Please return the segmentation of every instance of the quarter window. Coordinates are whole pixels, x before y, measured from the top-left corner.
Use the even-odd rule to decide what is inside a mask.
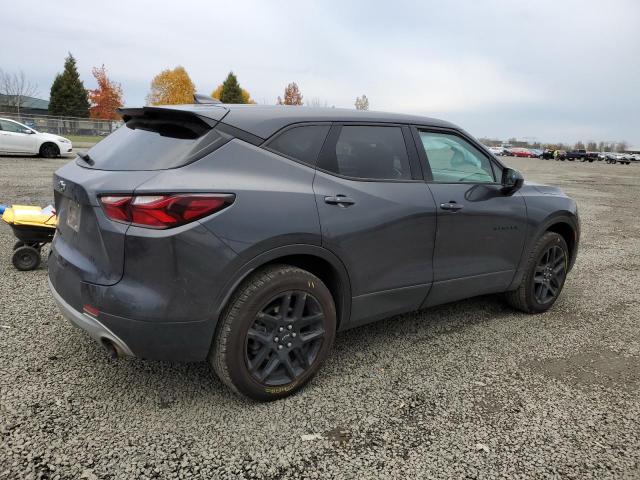
[[[267,148],[276,152],[308,164],[315,165],[317,157],[319,153],[329,129],[329,125],[309,125],[291,128],[278,136],[268,144]]]
[[[471,144],[463,139],[450,134],[420,131],[420,138],[425,150],[434,181],[449,183],[495,183],[494,174],[490,160]]]
[[[344,176],[366,179],[393,180],[411,179],[411,172],[404,138],[401,128],[397,127],[371,126],[343,126],[335,147],[335,155],[330,155],[323,162],[322,168]]]

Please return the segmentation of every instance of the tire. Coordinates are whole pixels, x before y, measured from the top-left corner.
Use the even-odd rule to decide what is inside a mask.
[[[527,313],[542,313],[551,308],[561,293],[566,278],[569,259],[569,253],[567,245],[562,236],[554,232],[546,232],[537,240],[528,257],[523,278],[520,285],[516,290],[504,293],[508,304],[517,309]],[[545,284],[547,289],[546,295],[538,295],[544,292]],[[553,265],[550,270],[545,264]],[[557,254],[552,257],[549,251]],[[557,271],[556,276],[552,273]]]
[[[236,291],[220,319],[208,360],[221,380],[236,393],[260,401],[271,401],[289,396],[305,385],[315,374],[326,359],[335,338],[336,322],[335,304],[330,291],[319,278],[302,269],[287,265],[273,265],[253,273]],[[284,319],[280,312],[284,305],[288,305]]]
[[[60,154],[59,148],[55,144],[51,143],[45,143],[40,147],[39,154],[40,156],[46,158],[57,158]]]
[[[13,249],[14,251],[21,247],[25,246],[25,245],[33,248],[39,251],[40,253],[43,244],[37,243],[23,243],[25,242],[19,240],[14,244]]]
[[[30,246],[22,246],[13,251],[12,262],[15,268],[21,271],[28,271],[36,269],[39,265],[41,260],[40,251]]]

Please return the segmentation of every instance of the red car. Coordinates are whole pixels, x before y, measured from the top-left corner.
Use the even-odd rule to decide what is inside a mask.
[[[510,151],[512,156],[519,157],[534,158],[535,156],[536,155],[529,150],[525,148],[511,148]]]

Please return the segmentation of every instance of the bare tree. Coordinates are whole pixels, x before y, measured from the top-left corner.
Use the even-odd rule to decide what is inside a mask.
[[[362,97],[357,97],[355,101],[355,106],[357,110],[369,110],[369,101],[367,97],[363,93]]]
[[[615,151],[617,152],[621,152],[621,153],[626,151],[628,147],[628,143],[625,141],[621,141],[615,144]]]
[[[0,94],[5,95],[6,96],[5,101],[6,105],[14,109],[17,114],[20,114],[20,110],[24,97],[32,97],[37,95],[38,89],[37,84],[30,82],[26,77],[23,71],[11,74],[0,69]]]
[[[320,108],[328,108],[329,106],[328,102],[326,100],[322,100],[318,97],[315,97],[305,103],[307,107]]]

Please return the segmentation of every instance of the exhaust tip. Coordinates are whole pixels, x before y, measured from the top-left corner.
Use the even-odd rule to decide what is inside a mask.
[[[112,341],[107,338],[103,338],[102,337],[101,342],[107,352],[107,355],[112,359],[116,359],[118,356],[118,352],[115,346]]]

